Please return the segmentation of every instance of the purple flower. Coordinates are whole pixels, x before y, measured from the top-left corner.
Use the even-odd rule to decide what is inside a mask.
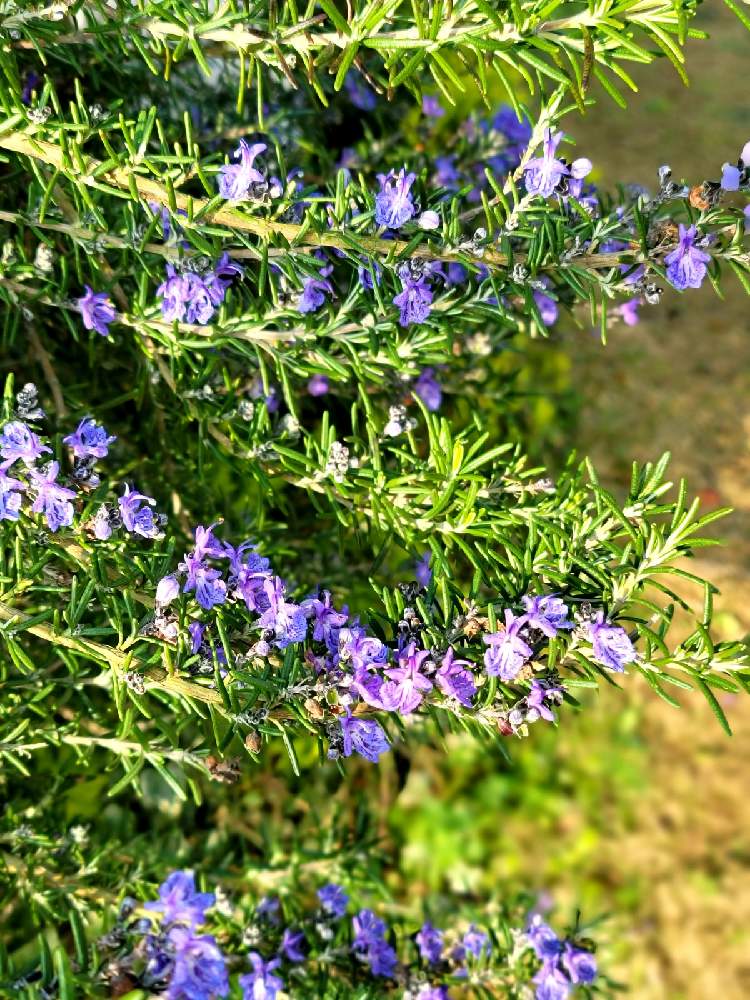
[[[183,588],[183,592],[195,591],[196,602],[205,610],[209,610],[216,605],[225,603],[227,596],[227,587],[218,570],[201,565],[198,565],[191,573]]]
[[[32,466],[37,459],[45,452],[52,452],[49,447],[42,444],[39,437],[24,423],[18,420],[6,423],[0,436],[0,454],[8,465],[19,459],[28,467]]]
[[[460,175],[455,166],[455,155],[437,156],[434,161],[436,169],[435,180],[439,186],[448,188],[460,186]]]
[[[158,900],[144,903],[145,909],[162,914],[163,925],[176,924],[186,924],[193,927],[205,921],[205,911],[215,904],[215,894],[196,892],[194,875],[191,870],[174,871],[159,887]]]
[[[537,957],[544,962],[556,959],[561,953],[563,945],[554,930],[543,920],[538,913],[532,916],[526,929],[526,936]]]
[[[430,568],[431,553],[428,549],[420,558],[417,562],[415,568],[415,578],[421,587],[426,588],[430,585],[432,578],[432,572]]]
[[[263,897],[256,906],[255,913],[256,917],[269,923],[275,926],[279,923],[280,900],[276,897]]]
[[[229,561],[230,575],[235,578],[244,568],[250,568],[255,572],[268,574],[270,563],[268,559],[257,554],[257,544],[248,540],[242,543],[236,548],[229,543],[223,543],[224,555]]]
[[[589,633],[593,648],[594,658],[609,669],[615,672],[624,672],[626,664],[633,662],[636,658],[636,651],[630,639],[624,629],[605,620],[604,614],[601,610],[594,621],[589,622]]]
[[[191,928],[179,926],[171,927],[168,936],[168,940],[174,951],[174,965],[166,995],[169,1000],[213,1000],[217,997],[226,997],[229,991],[229,985],[224,956],[212,936],[196,936]]]
[[[375,109],[377,104],[377,98],[375,92],[368,87],[355,73],[348,73],[345,79],[344,84],[351,103],[360,110],[365,111],[371,111]]]
[[[524,166],[525,182],[528,193],[532,195],[536,194],[546,197],[552,196],[564,177],[569,176],[570,172],[564,162],[556,158],[555,153],[564,133],[560,131],[554,133],[548,127],[545,131],[543,156],[529,160]]]
[[[679,242],[677,247],[665,257],[666,275],[671,284],[677,289],[682,291],[688,288],[700,288],[707,272],[707,266],[711,256],[695,246],[697,231],[695,225],[686,228],[683,224],[679,224]]]
[[[533,292],[533,298],[536,304],[543,322],[545,326],[551,326],[557,321],[559,313],[558,303],[548,295],[538,289]]]
[[[330,592],[324,591],[322,600],[316,597],[303,601],[300,606],[308,617],[314,619],[313,634],[313,640],[320,642],[324,642],[331,651],[335,651],[338,647],[338,639],[339,631],[348,619],[348,612],[345,607],[340,613],[332,606]]]
[[[224,295],[223,287],[214,283],[210,275],[203,277],[194,274],[184,275],[187,282],[187,295],[184,303],[185,309],[184,318],[191,324],[205,325],[212,319],[218,305],[223,301]]]
[[[193,272],[178,273],[170,263],[166,266],[167,277],[157,290],[157,295],[161,297],[161,311],[165,320],[180,322],[184,320],[191,324],[205,325],[211,320],[217,308],[223,301],[233,275],[240,275],[244,272],[240,266],[230,261],[228,255],[224,253],[213,269],[202,276]]]
[[[441,985],[422,984],[419,988],[419,991],[416,995],[415,1000],[450,1000],[447,986]]]
[[[275,1000],[277,995],[284,987],[283,980],[274,973],[281,963],[280,959],[276,958],[266,962],[257,952],[250,952],[248,956],[253,966],[253,971],[239,978],[239,984],[243,992],[243,1000]]]
[[[319,374],[315,374],[308,380],[307,389],[308,394],[314,397],[322,396],[329,392],[329,381],[326,376]]]
[[[354,935],[352,946],[354,950],[366,949],[384,939],[387,929],[385,923],[376,916],[371,909],[361,909],[352,919]]]
[[[373,636],[369,636],[364,628],[353,622],[350,626],[342,628],[339,634],[338,643],[337,663],[350,665],[355,671],[372,665],[379,666],[387,662],[389,655],[389,650],[380,640]]]
[[[450,262],[447,267],[446,287],[454,287],[465,283],[468,277],[467,269],[462,265],[456,262]]]
[[[492,122],[492,127],[503,134],[508,141],[512,150],[519,156],[532,137],[532,126],[526,117],[519,121],[514,109],[508,105],[503,105],[496,114]]]
[[[386,680],[376,672],[373,665],[362,665],[355,668],[350,687],[353,694],[359,697],[372,707],[379,709],[385,708],[381,695],[382,688]]]
[[[157,586],[155,598],[156,604],[163,607],[168,605],[174,601],[179,596],[179,583],[175,575],[169,575],[161,578]]]
[[[263,591],[268,602],[268,606],[259,619],[258,624],[261,629],[270,629],[274,631],[276,638],[276,645],[281,649],[286,648],[289,644],[302,641],[306,637],[307,629],[307,619],[301,606],[285,601],[285,583],[277,576],[264,580]]]
[[[721,186],[724,190],[731,191],[735,191],[739,189],[742,178],[743,170],[747,169],[750,165],[750,142],[746,143],[741,152],[737,166],[731,165],[727,163],[723,164]]]
[[[640,298],[633,298],[620,304],[615,310],[616,314],[620,316],[625,324],[629,326],[637,325],[639,321],[638,310],[641,303]]]
[[[462,939],[462,944],[464,948],[476,958],[480,958],[485,950],[488,955],[491,949],[488,935],[472,924],[469,929],[464,935]]]
[[[43,473],[34,468],[30,472],[30,483],[36,494],[31,510],[35,513],[44,513],[49,530],[55,533],[61,526],[69,526],[73,523],[74,509],[70,501],[76,495],[74,491],[61,486],[56,483],[59,467],[59,463],[52,461]]]
[[[551,595],[528,596],[522,598],[526,618],[529,626],[541,630],[548,638],[555,638],[559,629],[569,629],[574,627],[574,623],[567,619],[568,607],[561,599]]]
[[[109,445],[117,439],[114,435],[108,436],[106,430],[92,418],[84,418],[79,424],[75,432],[63,438],[63,443],[71,447],[76,458],[85,458],[90,457],[103,458],[107,455]]]
[[[239,163],[220,166],[218,183],[220,195],[225,199],[231,201],[240,201],[247,198],[253,185],[264,183],[264,175],[254,168],[253,164],[256,157],[267,149],[265,142],[251,145],[243,138],[234,153],[234,157]]]
[[[289,961],[298,963],[306,960],[306,953],[303,949],[306,944],[306,939],[303,931],[294,931],[287,927],[284,931],[281,944],[280,949]]]
[[[470,662],[456,659],[453,648],[449,647],[435,676],[435,682],[444,695],[455,698],[466,707],[470,707],[476,692],[476,683],[473,674],[466,667],[471,666]]]
[[[143,940],[145,961],[144,978],[155,983],[164,983],[168,981],[174,969],[174,957],[173,950],[166,935],[147,934]]]
[[[208,557],[220,559],[225,557],[227,553],[227,547],[215,537],[213,530],[220,522],[216,521],[207,528],[201,525],[196,526],[194,530],[195,544],[193,552],[193,557],[197,560],[201,561]]]
[[[109,332],[109,326],[116,317],[116,312],[107,294],[94,292],[89,285],[83,285],[86,291],[85,295],[77,300],[77,307],[82,316],[84,327],[89,330],[94,330],[102,336],[107,336]]]
[[[342,887],[334,883],[330,883],[322,887],[317,891],[317,895],[324,911],[331,916],[337,919],[342,918],[346,912],[349,900]]]
[[[249,394],[252,399],[262,399],[264,402],[269,413],[274,413],[279,409],[280,403],[275,386],[269,385],[267,391],[260,376],[256,376],[253,380],[252,384],[249,390]]]
[[[597,975],[597,965],[596,960],[592,953],[575,947],[567,941],[562,958],[562,962],[572,982],[576,984],[582,983],[587,984],[592,983]]]
[[[353,919],[354,938],[352,944],[352,950],[364,961],[368,964],[373,975],[389,977],[393,974],[397,963],[397,959],[395,953],[385,939],[387,929],[385,924],[369,909],[362,909]]]
[[[434,369],[430,367],[423,369],[414,385],[413,390],[416,395],[421,399],[429,411],[434,412],[439,409],[442,401],[442,390],[440,384],[434,376]]]
[[[371,762],[377,763],[380,756],[390,750],[390,744],[381,726],[377,721],[370,719],[357,718],[348,711],[346,715],[339,717],[343,740],[343,753],[347,758],[354,752]]]
[[[18,520],[22,502],[21,491],[25,490],[22,483],[6,475],[4,469],[0,468],[0,520]]]
[[[330,282],[325,278],[305,277],[303,284],[303,289],[298,299],[297,307],[300,314],[305,314],[316,311],[326,302],[326,294],[334,296],[334,289]]]
[[[237,570],[232,572],[230,581],[235,589],[235,594],[242,597],[249,611],[267,611],[267,601],[264,590],[265,583],[271,576],[268,560],[253,552],[248,559]]]
[[[162,237],[165,242],[169,239],[172,233],[172,219],[168,208],[155,202],[147,202],[152,214],[161,220]],[[175,225],[174,229],[176,238],[182,235],[181,226]],[[187,217],[187,213],[184,210],[178,209],[176,215]],[[182,245],[186,247],[190,245],[186,243]]]
[[[532,980],[536,985],[535,1000],[567,1000],[571,992],[571,983],[564,974],[556,966],[545,963]]]
[[[427,920],[423,925],[415,937],[421,957],[430,964],[436,964],[441,960],[443,947],[443,932],[436,928]]]
[[[433,294],[426,282],[424,275],[417,277],[413,275],[408,265],[403,265],[398,272],[402,282],[403,290],[393,298],[393,304],[399,307],[400,311],[399,323],[403,327],[423,323],[429,315]]]
[[[371,973],[375,976],[384,977],[388,978],[393,976],[397,963],[397,957],[395,952],[391,946],[385,941],[381,941],[369,949],[364,955],[364,959],[369,966]]]
[[[379,285],[382,273],[380,265],[375,261],[371,261],[362,257],[358,270],[358,279],[361,286],[368,291],[372,291],[375,285]]]
[[[398,656],[398,666],[384,671],[389,679],[380,688],[380,697],[384,707],[390,711],[396,711],[403,715],[411,714],[419,705],[423,698],[423,692],[431,690],[433,686],[432,681],[422,673],[420,669],[423,662],[430,657],[429,651],[416,649],[415,643],[411,642]]]
[[[386,175],[382,174],[377,175],[381,188],[376,197],[375,210],[375,221],[378,226],[385,226],[392,229],[398,229],[411,219],[414,215],[416,210],[411,197],[410,190],[416,178],[416,174],[406,173],[406,169],[402,168],[397,174],[392,170]]]
[[[489,676],[498,676],[504,681],[514,680],[532,654],[532,650],[519,634],[520,629],[528,622],[526,616],[515,617],[510,610],[505,609],[505,629],[484,636],[484,641],[488,646],[484,658],[486,671]]]
[[[422,111],[425,116],[433,118],[439,118],[441,117],[446,113],[435,95],[424,95],[422,101]]]
[[[538,717],[551,722],[555,720],[554,714],[545,704],[545,699],[556,700],[562,695],[562,688],[551,686],[547,687],[537,680],[533,679],[530,692],[526,699],[527,711],[526,721],[530,722],[537,721],[532,712],[536,712]]]
[[[188,624],[188,630],[191,640],[191,654],[197,654],[203,645],[203,639],[206,626],[202,622],[194,621]]]
[[[171,264],[166,265],[166,279],[157,290],[157,295],[161,297],[161,310],[163,318],[168,321],[182,321],[185,317],[188,303],[190,299],[192,286],[190,276],[179,274]]]
[[[21,102],[27,106],[31,104],[32,93],[37,87],[41,80],[37,73],[33,71],[29,71],[25,78],[24,85],[21,96]]]
[[[157,538],[161,533],[160,527],[152,509],[155,505],[155,500],[125,485],[125,492],[118,500],[121,518],[126,530],[146,538]]]

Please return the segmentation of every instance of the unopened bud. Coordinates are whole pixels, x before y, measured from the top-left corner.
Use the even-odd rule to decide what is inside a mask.
[[[320,720],[324,718],[324,710],[318,701],[312,698],[309,698],[305,701],[304,706],[308,713],[313,719]]]
[[[253,754],[258,754],[261,748],[262,742],[261,736],[257,731],[253,730],[246,735],[244,742],[246,749]]]

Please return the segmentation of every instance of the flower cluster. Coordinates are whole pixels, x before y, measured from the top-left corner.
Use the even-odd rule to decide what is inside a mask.
[[[523,169],[528,194],[549,197],[556,193],[563,193],[576,198],[582,196],[583,180],[592,170],[591,161],[585,158],[578,158],[569,167],[565,160],[557,158],[556,151],[564,135],[559,131],[555,133],[546,129],[542,157],[531,159],[526,162]]]
[[[442,649],[425,648],[421,640],[422,625],[412,608],[406,608],[394,643],[384,642],[349,614],[348,608],[335,608],[328,590],[296,602],[290,597],[287,583],[273,572],[269,560],[258,553],[256,545],[249,540],[236,547],[215,537],[216,524],[195,530],[195,547],[181,559],[176,572],[163,578],[157,586],[156,603],[160,616],[181,594],[193,596],[202,613],[228,603],[242,610],[240,622],[250,617],[250,629],[257,637],[242,659],[265,661],[276,651],[300,645],[300,656],[308,668],[307,680],[299,686],[299,697],[315,720],[324,724],[332,756],[356,754],[375,763],[391,744],[379,720],[365,716],[374,712],[407,718],[432,703],[458,714],[473,709],[478,690],[493,676],[505,684],[530,682],[529,691],[496,717],[502,732],[522,733],[525,726],[538,720],[555,721],[551,707],[563,701],[564,685],[543,667],[543,643],[573,629],[572,642],[590,649],[592,658],[607,669],[621,673],[637,656],[626,630],[606,620],[603,612],[581,614],[577,623],[568,619],[569,607],[555,595],[522,596],[523,614],[506,609],[504,627],[484,634],[484,672],[474,660],[478,650],[470,644],[459,651],[453,642]],[[189,623],[190,653],[206,656],[211,671],[212,656],[204,638],[207,624],[202,615]],[[221,647],[217,654],[220,664],[226,664],[228,651]]]
[[[416,192],[417,174],[404,166],[378,174],[372,223],[358,229],[388,239],[411,236],[415,231],[437,232],[442,226],[441,205],[460,190],[469,202],[480,202],[488,185],[486,170],[523,177],[527,200],[556,197],[564,217],[573,217],[572,198],[595,220],[601,217],[602,206],[594,187],[583,185],[593,166],[584,156],[569,162],[558,153],[565,135],[548,127],[543,132],[541,156],[532,156],[535,131],[507,105],[489,119],[469,118],[459,130],[468,167],[460,167],[457,153],[436,157],[433,175],[420,174],[420,184],[433,180],[434,190],[426,193],[433,206],[422,210]],[[399,289],[391,297],[401,328],[424,324],[430,318],[438,280],[445,294],[469,294],[472,274],[477,280],[477,290],[470,295],[475,302],[501,307],[504,312],[527,311],[523,300],[482,288],[491,271],[480,261],[490,244],[483,228],[458,246],[477,258],[475,270],[454,261],[442,263],[439,245],[434,259],[406,258],[391,266],[363,257],[358,265],[358,283],[369,293],[387,277]],[[187,254],[181,265],[167,264],[166,277],[157,291],[164,320],[204,325],[212,320],[234,276],[242,275],[242,269],[224,253],[214,263]],[[268,143],[242,139],[234,154],[236,162],[219,167],[218,193],[230,203],[282,196],[284,187],[277,178],[269,179],[256,165],[257,158],[268,150]],[[276,263],[271,265],[282,301],[294,300],[300,315],[315,313],[333,299],[346,300],[345,275],[334,275],[334,265],[346,257],[341,250],[317,250],[313,254],[323,262],[318,273],[304,274],[291,295],[287,283],[292,281]],[[701,287],[711,258],[705,249],[711,241],[695,225],[678,225],[676,246],[663,257],[667,280],[678,290]],[[628,291],[632,296],[609,311],[629,326],[638,322],[638,305],[658,301],[660,290],[650,277],[657,272],[649,265],[636,268],[620,267],[624,277],[618,291]],[[495,278],[506,285],[508,277],[526,282],[536,305],[536,321],[548,326],[557,321],[560,286],[522,270],[506,275],[496,272]],[[106,335],[117,314],[106,293],[86,288],[86,294],[76,303],[85,327]],[[705,182],[707,205],[714,204],[723,193],[750,189],[749,143],[743,148],[736,166],[724,164],[721,182]],[[661,191],[655,199],[643,192],[641,208],[686,195],[688,191],[671,182],[669,167],[660,169]],[[622,233],[636,235],[634,203],[616,206],[605,229],[616,223]],[[350,73],[346,84],[351,100],[370,111],[374,94]],[[619,238],[604,239],[599,247],[605,254],[629,248],[627,242]],[[437,123],[441,109],[433,99],[425,98],[425,122]],[[364,211],[353,198],[346,219],[335,224],[345,226]],[[294,218],[302,217],[312,203],[302,200],[287,212]],[[171,238],[170,215],[160,208],[165,239]],[[286,180],[289,190],[302,187],[296,171]],[[542,223],[531,217],[525,223],[535,232]],[[509,220],[509,232],[519,224]],[[585,248],[579,246],[569,252],[580,253]],[[334,224],[329,203],[329,226]]]
[[[516,616],[509,608],[504,611],[504,629],[483,636],[488,647],[484,657],[485,670],[489,676],[498,676],[502,681],[509,682],[516,679],[533,655],[532,644],[536,635],[554,639],[560,630],[574,629],[575,623],[567,619],[568,607],[560,598],[553,596],[524,596],[522,600],[526,613]],[[626,664],[635,661],[636,655],[633,645],[624,629],[605,621],[604,613],[600,611],[595,618],[587,623],[588,637],[592,645],[594,659],[614,672],[623,672]]]
[[[536,985],[536,1000],[566,1000],[578,984],[587,986],[593,983],[597,976],[597,962],[591,951],[569,940],[562,940],[539,914],[534,914],[526,929],[526,940],[542,963],[533,980]]]
[[[36,388],[29,383],[18,394],[16,400],[16,418],[4,423],[0,435],[0,520],[17,521],[22,514],[24,495],[30,500],[29,514],[43,514],[48,529],[55,533],[74,524],[75,502],[81,490],[89,493],[101,482],[94,467],[97,460],[106,457],[110,446],[116,439],[91,417],[83,417],[75,431],[63,438],[63,442],[70,450],[73,460],[70,475],[60,480],[60,462],[56,460],[37,464],[44,454],[51,454],[52,450],[31,426],[45,415],[36,404]],[[146,538],[157,538],[163,535],[164,517],[154,511],[155,500],[126,485],[116,511],[105,504],[101,505],[88,527],[96,538],[104,540],[110,537],[115,529],[122,527],[128,532]]]
[[[243,273],[242,268],[229,260],[228,254],[224,253],[213,268],[202,273],[190,270],[178,272],[172,264],[166,266],[167,276],[157,291],[161,299],[161,311],[165,321],[185,321],[201,325],[208,324],[224,299],[232,277]]]
[[[49,446],[43,444],[40,437],[29,425],[33,420],[27,408],[26,420],[16,419],[6,422],[0,433],[0,520],[17,521],[21,515],[24,495],[31,500],[30,512],[44,515],[49,531],[56,532],[59,528],[73,524],[75,491],[58,482],[59,464],[56,460],[37,466],[38,460],[46,453],[51,453]],[[31,397],[36,404],[36,391],[30,383],[23,390],[27,398]],[[38,419],[44,413],[35,407],[33,417]],[[17,397],[17,409],[21,410],[20,401]],[[12,470],[14,475],[7,474]]]
[[[374,763],[392,746],[384,725],[390,716],[405,721],[434,707],[467,718],[474,714],[502,733],[524,735],[534,721],[555,722],[554,708],[563,702],[566,687],[558,672],[546,666],[545,644],[553,639],[581,652],[605,669],[621,673],[637,654],[626,631],[586,605],[575,611],[558,595],[521,595],[518,608],[505,608],[501,627],[471,611],[472,625],[447,631],[443,641],[427,640],[424,623],[412,607],[405,607],[390,640],[375,633],[344,607],[336,607],[328,590],[297,599],[250,539],[236,547],[216,536],[217,523],[195,529],[195,544],[156,588],[153,634],[188,651],[185,669],[192,673],[213,675],[217,666],[230,685],[242,687],[234,673],[234,664],[273,664],[291,646],[303,669],[294,688],[263,693],[258,703],[266,714],[292,701],[307,714],[333,758],[355,754]],[[68,479],[59,483],[60,463],[38,464],[51,449],[32,426],[44,416],[31,385],[18,394],[15,416],[0,431],[0,520],[19,520],[25,495],[32,499],[30,513],[43,513],[52,532],[73,525],[76,500],[93,500],[99,481],[95,466],[116,439],[89,416],[62,440],[71,453],[72,470]],[[127,483],[115,504],[100,502],[79,526],[102,542],[119,529],[142,539],[162,538],[165,521],[152,498]],[[440,388],[431,369],[425,369],[412,389],[431,409],[440,404]],[[415,569],[420,583],[405,585],[430,603],[431,572],[428,555]],[[220,628],[212,619],[225,605],[230,616]],[[236,716],[252,727],[258,712]],[[186,607],[178,616],[170,608],[179,599]],[[493,677],[502,683],[490,688]],[[222,642],[213,641],[222,630]]]
[[[358,986],[378,990],[378,995],[397,995],[415,1000],[449,1000],[463,984],[491,987],[494,982],[534,985],[536,1000],[564,1000],[578,984],[590,985],[597,976],[596,960],[589,949],[559,937],[537,914],[532,916],[525,931],[510,929],[516,946],[510,953],[488,931],[474,924],[442,930],[427,921],[410,934],[402,926],[391,927],[369,907],[352,911],[347,893],[335,882],[318,887],[313,904],[303,900],[293,907],[294,916],[288,921],[280,898],[264,896],[242,920],[242,946],[225,954],[214,936],[202,930],[220,908],[224,942],[236,915],[227,897],[197,891],[192,871],[174,871],[158,889],[158,899],[141,904],[139,917],[135,900],[128,898],[122,903],[117,927],[99,942],[104,951],[118,946],[120,954],[104,966],[103,977],[127,974],[129,983],[171,1000],[210,1000],[228,996],[235,971],[242,1000],[274,1000],[281,995],[297,996],[306,972],[313,976],[332,975],[355,991]],[[539,961],[518,963],[517,956],[532,949]]]
[[[216,903],[214,894],[196,892],[192,872],[176,871],[160,886],[158,899],[143,905],[148,914],[158,915],[158,927],[154,928],[151,917],[137,921],[134,930],[146,933],[137,943],[131,959],[138,970],[138,979],[144,987],[158,993],[162,993],[170,1000],[207,1000],[228,995],[229,983],[225,957],[212,935],[198,933],[197,928],[204,923],[207,910]],[[126,908],[126,912],[132,911],[130,903]]]
[[[355,754],[374,763],[392,746],[384,725],[390,717],[401,722],[435,707],[459,717],[475,717],[504,734],[525,735],[530,723],[555,721],[555,708],[565,699],[565,681],[547,665],[546,644],[554,640],[570,653],[579,652],[606,670],[621,672],[638,657],[628,632],[585,603],[573,611],[559,594],[521,594],[517,607],[505,607],[501,626],[494,626],[494,607],[483,618],[473,609],[438,641],[412,607],[405,607],[390,639],[374,632],[324,590],[298,599],[251,539],[235,546],[216,536],[217,523],[196,527],[194,546],[156,586],[153,634],[189,653],[183,667],[191,673],[214,676],[216,668],[231,687],[243,688],[234,666],[277,664],[279,655],[290,649],[302,668],[293,687],[273,686],[259,696],[254,712],[237,714],[239,722],[254,727],[260,717],[293,702],[327,745],[330,759]],[[31,425],[43,416],[30,385],[18,395],[16,418],[7,422],[0,433],[0,520],[19,520],[25,495],[33,499],[29,513],[43,513],[52,532],[73,525],[76,498],[92,500],[99,482],[94,463],[105,457],[115,438],[88,416],[62,441],[70,450],[73,466],[69,479],[59,483],[60,463],[37,464],[51,450]],[[142,539],[162,538],[165,521],[153,498],[126,484],[115,505],[100,502],[79,526],[102,542],[119,529]],[[404,593],[432,602],[429,554],[415,568],[419,583],[405,585]],[[440,404],[440,388],[431,369],[422,372],[413,389],[431,409]],[[229,616],[220,625],[213,619],[225,607]],[[171,607],[179,600],[183,606],[177,616]]]

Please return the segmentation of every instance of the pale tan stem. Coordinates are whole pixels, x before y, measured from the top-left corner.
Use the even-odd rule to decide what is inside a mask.
[[[101,173],[102,162],[90,157],[83,158],[83,169],[74,168],[72,161],[68,162],[59,147],[26,133],[13,132],[0,135],[0,147],[50,164],[74,181],[107,193],[107,184],[120,190],[135,190],[143,200],[170,207],[170,195],[166,188],[129,168],[119,167]],[[281,235],[293,248],[303,246],[326,247],[352,252],[345,232],[332,230],[316,233],[304,225],[259,218],[223,206],[208,211],[209,202],[205,199],[193,198],[174,191],[174,207],[205,223],[254,234],[264,240]],[[644,261],[634,246],[633,253],[583,254],[574,258],[575,267],[599,270],[615,267],[624,262],[639,263]],[[394,260],[406,251],[409,243],[399,240],[388,240],[356,234],[357,243],[371,256]],[[440,249],[424,243],[410,249],[409,255],[416,258],[451,261],[465,261],[466,251]],[[507,268],[509,261],[508,254],[486,248],[476,262],[498,268]],[[527,258],[522,254],[516,254],[513,261],[524,262]],[[185,219],[181,224],[187,229],[191,224]]]
[[[211,704],[223,710],[223,700],[218,692],[167,673],[166,669],[147,665],[117,649],[98,643],[86,638],[72,636],[55,630],[42,622],[26,626],[29,616],[0,601],[0,622],[17,624],[20,629],[55,646],[61,646],[103,663],[119,675],[123,675],[128,671],[138,672],[142,676],[149,686],[159,688],[168,692]]]

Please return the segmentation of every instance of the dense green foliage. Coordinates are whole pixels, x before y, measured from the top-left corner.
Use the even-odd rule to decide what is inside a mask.
[[[0,523],[0,751],[5,809],[0,860],[6,930],[0,950],[0,983],[27,977],[27,996],[85,996],[103,987],[97,942],[125,893],[145,900],[173,868],[193,866],[231,884],[246,910],[270,883],[289,895],[308,865],[324,879],[343,878],[361,904],[387,892],[388,877],[374,861],[373,810],[326,802],[343,780],[372,798],[381,767],[407,775],[411,745],[442,742],[451,753],[452,732],[469,731],[499,759],[510,739],[546,724],[529,710],[535,685],[554,692],[561,726],[585,690],[616,681],[595,640],[596,615],[638,650],[626,663],[670,704],[678,690],[697,688],[728,730],[716,693],[750,690],[746,647],[711,637],[713,586],[684,569],[719,510],[702,516],[683,482],[672,488],[666,462],[635,466],[628,496],[614,498],[585,459],[566,458],[551,475],[540,463],[532,394],[541,392],[536,337],[554,351],[553,319],[616,336],[632,301],[654,309],[682,242],[676,226],[694,227],[711,283],[735,276],[748,287],[744,175],[734,196],[713,177],[678,183],[662,170],[657,192],[576,190],[568,180],[549,197],[529,189],[529,172],[558,123],[568,126],[598,98],[621,102],[627,64],[667,57],[679,73],[698,4],[689,0],[319,3],[74,2],[39,7],[3,6],[0,18],[0,160],[3,178],[0,276],[6,380],[2,424],[28,420],[75,493],[71,518],[58,526],[27,505]],[[467,704],[433,683],[415,712],[359,701],[351,718],[376,722],[395,751],[394,765],[352,765],[345,741],[349,676],[334,684],[320,636],[285,642],[237,592],[207,608],[189,589],[157,602],[157,585],[175,573],[197,525],[216,522],[223,543],[251,540],[281,578],[294,608],[322,587],[383,645],[413,640],[435,670],[448,648],[467,662],[477,693]],[[553,594],[564,598],[573,620],[555,635],[536,633],[523,670],[504,677],[487,668],[485,635],[503,636],[504,609],[520,612],[523,597]],[[205,314],[175,317],[165,306],[170,275],[222,281],[223,255],[240,267]],[[103,512],[117,511],[123,484],[135,484],[166,516],[152,531],[96,529]],[[63,440],[89,415],[118,438],[85,476]],[[264,145],[260,178],[237,199],[221,195],[235,145],[244,138]],[[379,222],[388,171],[413,171],[411,216],[390,228]],[[669,575],[693,581],[704,605],[687,639],[669,636],[678,597]],[[110,298],[109,337],[89,327],[81,301],[88,287]],[[426,314],[406,316],[398,296],[416,287],[430,298]],[[28,416],[22,386],[35,381],[46,416]],[[504,901],[497,940],[529,907]],[[304,801],[305,776],[314,771],[305,808],[282,803],[288,781]],[[485,907],[468,891],[458,901],[467,922]],[[419,100],[438,95],[444,116],[420,115]],[[30,500],[40,493],[17,460],[13,470]],[[440,382],[438,407],[419,387],[425,377]],[[431,579],[414,583],[416,562],[427,556]],[[341,995],[318,969],[320,995]],[[390,901],[405,927],[419,918]],[[514,146],[513,130],[528,120],[530,134]],[[202,644],[188,629],[199,620],[208,627]],[[516,125],[494,118],[503,102]],[[250,831],[243,809],[261,824]]]

